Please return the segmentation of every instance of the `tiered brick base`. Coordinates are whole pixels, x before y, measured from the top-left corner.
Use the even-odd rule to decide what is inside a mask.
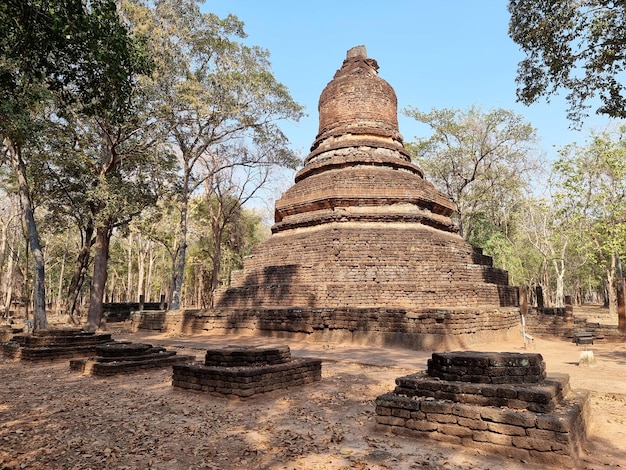
[[[98,334],[72,329],[59,329],[57,330],[47,330],[36,332],[30,335],[15,335],[10,341],[0,344],[0,350],[3,356],[10,359],[31,361],[64,359],[91,355],[95,354],[97,346],[112,342],[111,334]]]
[[[204,364],[194,364],[174,365],[173,370],[173,386],[181,388],[196,390],[223,396],[247,398],[260,393],[264,393],[310,383],[321,380],[321,360],[309,358],[292,359],[288,345],[275,348],[253,348],[230,347],[220,350],[207,350]]]
[[[522,460],[530,460],[571,468],[575,467],[585,437],[588,409],[588,393],[571,392],[568,375],[546,375],[543,359],[540,354],[455,352],[451,353],[434,353],[429,361],[427,374],[414,374],[396,379],[395,391],[378,397],[376,401],[377,428],[386,432],[450,442],[457,444],[476,447]]]
[[[519,309],[515,307],[507,308],[462,309],[444,308],[416,309],[372,308],[297,308],[257,308],[198,310],[172,311],[166,313],[156,312],[143,312],[135,317],[133,328],[169,331],[193,334],[209,331],[217,333],[252,332],[283,337],[319,341],[351,342],[381,346],[389,345],[432,350],[457,348],[494,340],[519,337]]]
[[[78,359],[70,361],[70,369],[91,375],[104,376],[126,373],[131,373],[149,369],[166,367],[176,363],[195,361],[195,356],[177,355],[175,351],[169,351],[161,347],[154,347],[148,344],[118,343],[112,343],[96,347],[96,357],[92,359]]]

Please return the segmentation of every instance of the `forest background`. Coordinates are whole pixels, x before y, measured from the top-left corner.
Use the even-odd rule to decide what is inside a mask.
[[[626,253],[626,154],[623,93],[624,5],[607,1],[584,2],[574,9],[570,0],[555,1],[551,11],[542,11],[541,2],[512,1],[482,16],[492,1],[473,6],[471,20],[461,1],[454,13],[443,13],[416,2],[397,2],[379,16],[371,5],[333,7],[334,15],[325,15],[323,3],[293,19],[293,5],[259,12],[261,2],[132,1],[28,0],[9,0],[0,5],[2,47],[0,58],[0,133],[0,315],[33,315],[37,329],[46,327],[46,312],[63,312],[92,330],[98,326],[104,301],[157,300],[164,295],[170,307],[211,307],[214,290],[228,285],[230,274],[268,234],[274,200],[291,181],[317,131],[316,99],[342,60],[329,58],[328,40],[340,54],[358,43],[372,44],[368,54],[381,62],[381,74],[399,93],[401,131],[415,133],[405,143],[429,178],[458,205],[457,221],[461,235],[493,257],[496,265],[509,271],[512,285],[543,288],[548,305],[561,306],[566,293],[577,302],[602,303],[615,311],[617,287],[622,286],[621,261]],[[404,49],[381,42],[386,30],[425,34],[436,47],[424,46],[424,58],[397,54]],[[432,54],[445,59],[438,64],[456,64],[460,69],[437,69],[428,61]],[[255,35],[247,36],[240,17],[229,14],[231,9],[250,19]],[[590,110],[609,118],[588,127]],[[296,45],[315,33],[315,46]],[[414,51],[418,37],[400,43]],[[489,99],[477,92],[477,83],[489,90]],[[303,100],[290,92],[310,88]],[[394,61],[405,79],[395,80]],[[294,38],[289,55],[280,49]],[[454,79],[434,88],[441,76]],[[423,72],[406,68],[414,60]],[[502,42],[480,33],[488,30]],[[554,144],[545,149],[546,134]],[[468,65],[476,61],[480,74]],[[387,40],[401,41],[394,32]]]

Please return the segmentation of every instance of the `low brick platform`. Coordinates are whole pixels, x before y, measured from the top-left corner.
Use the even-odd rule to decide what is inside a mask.
[[[111,334],[87,332],[75,329],[52,329],[35,332],[31,334],[21,334],[13,336],[10,341],[0,344],[0,351],[3,357],[16,360],[25,360],[32,361],[66,359],[76,357],[87,356],[95,354],[97,346],[112,342]]]
[[[321,380],[321,360],[310,358],[292,358],[288,345],[270,348],[242,347],[230,346],[224,349],[207,351],[204,364],[195,364],[173,365],[173,386],[186,389],[190,389],[228,397],[250,398],[254,395],[311,383]]]
[[[377,428],[382,431],[403,435],[444,441],[466,446],[476,447],[522,460],[528,460],[575,469],[585,436],[588,413],[588,392],[572,392],[569,386],[569,375],[547,375],[541,354],[454,352],[449,353],[434,353],[428,363],[428,371],[398,378],[394,392],[379,396],[376,401]]]
[[[97,376],[106,376],[127,373],[132,373],[145,370],[170,366],[177,363],[195,361],[195,356],[179,355],[174,351],[168,351],[164,348],[142,343],[115,342],[96,347],[96,357],[89,359],[78,359],[70,361],[70,368],[76,371]]]
[[[10,340],[13,336],[19,334],[23,332],[23,328],[19,327],[13,324],[8,325],[0,325],[0,343],[6,342]]]

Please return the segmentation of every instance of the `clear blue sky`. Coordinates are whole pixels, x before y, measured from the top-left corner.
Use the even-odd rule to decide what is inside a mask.
[[[591,114],[582,132],[571,131],[566,116],[566,103],[559,97],[527,107],[515,102],[515,70],[522,54],[507,34],[509,17],[506,0],[333,0],[297,1],[293,0],[210,0],[201,7],[222,17],[231,12],[244,22],[249,44],[270,50],[273,73],[287,87],[296,101],[306,106],[308,116],[295,125],[282,126],[295,148],[305,156],[318,131],[317,103],[321,92],[341,65],[347,50],[356,45],[366,45],[368,56],[377,60],[380,67],[379,74],[396,90],[399,110],[409,105],[425,111],[435,108],[452,108],[465,109],[475,103],[485,111],[499,107],[512,110],[524,116],[538,131],[540,147],[551,160],[556,154],[555,148],[573,141],[583,142],[591,129],[604,129],[609,121]],[[400,115],[400,130],[406,142],[429,135],[429,128]]]

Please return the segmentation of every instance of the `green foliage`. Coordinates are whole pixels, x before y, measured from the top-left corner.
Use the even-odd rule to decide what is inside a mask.
[[[417,142],[407,146],[430,180],[438,187],[457,205],[458,221],[462,235],[468,239],[472,238],[474,216],[482,214],[506,232],[506,216],[528,188],[529,180],[536,167],[533,145],[536,139],[535,130],[520,116],[508,110],[496,109],[486,113],[475,106],[465,111],[450,109],[433,110],[427,114],[412,107],[404,110],[405,114],[431,127],[433,134],[427,138],[418,138]]]
[[[568,118],[578,126],[590,106],[589,101],[598,96],[602,104],[596,109],[597,113],[620,118],[626,117],[626,94],[622,81],[626,63],[626,17],[623,3],[611,0],[509,0],[508,8],[511,15],[508,35],[526,52],[526,58],[519,63],[517,79],[518,87],[517,95],[519,100],[525,104],[536,102],[539,98],[554,95],[563,89],[568,91],[567,100],[569,104]]]
[[[245,139],[254,145],[273,150],[266,153],[267,163],[293,167],[299,163],[298,158],[287,148],[288,140],[276,123],[285,119],[298,120],[302,115],[302,107],[292,99],[286,87],[275,79],[271,71],[268,51],[258,47],[248,46],[240,41],[245,35],[242,22],[232,15],[222,19],[213,14],[201,13],[196,0],[171,1],[159,0],[151,8],[127,1],[124,5],[136,31],[150,37],[147,45],[152,52],[156,65],[154,89],[159,115],[166,121],[171,133],[172,143],[180,149],[182,156],[192,168],[198,158],[204,158],[216,146],[230,143],[234,140]]]
[[[205,197],[192,200],[191,223],[192,242],[190,248],[187,278],[191,287],[197,285],[201,276],[204,281],[204,295],[209,294],[213,281],[212,265],[216,254],[215,238],[213,233],[206,228],[215,225],[215,213],[220,211],[219,206],[223,204],[232,204],[232,208],[225,210],[231,214],[225,222],[221,234],[220,245],[221,259],[219,276],[221,284],[228,284],[231,272],[242,268],[244,258],[249,255],[254,247],[264,239],[264,233],[261,226],[261,217],[254,212],[243,208],[236,197],[232,197],[222,202],[213,196],[210,203],[213,207],[209,207],[209,201]]]
[[[116,2],[112,0],[93,0],[87,3],[80,0],[9,0],[0,4],[0,132],[5,136],[10,136],[16,145],[22,144],[31,136],[42,106],[54,98],[60,106],[79,106],[82,114],[104,116],[110,122],[121,122],[131,110],[132,103],[128,98],[135,90],[137,74],[148,73],[153,65],[141,47],[141,42],[133,37],[118,16]]]
[[[559,190],[555,198],[563,218],[568,220],[571,226],[570,235],[576,242],[576,254],[588,264],[586,275],[606,276],[610,282],[615,275],[617,254],[624,260],[626,253],[626,146],[624,139],[626,135],[626,126],[614,132],[606,132],[592,135],[592,140],[583,146],[572,144],[562,149],[560,158],[554,165],[557,186]]]
[[[261,218],[256,214],[243,208],[237,197],[222,197],[220,201],[215,195],[211,200],[211,208],[205,197],[192,200],[191,217],[193,224],[197,227],[209,227],[215,223],[215,214],[221,212],[230,214],[224,225],[224,230],[222,231],[221,244],[224,249],[230,253],[231,266],[229,270],[242,268],[243,264],[243,258],[251,252],[252,247],[260,242],[259,227]],[[209,230],[198,231],[198,245],[210,258],[215,251],[215,242]],[[232,206],[227,208],[220,208],[220,204]]]

